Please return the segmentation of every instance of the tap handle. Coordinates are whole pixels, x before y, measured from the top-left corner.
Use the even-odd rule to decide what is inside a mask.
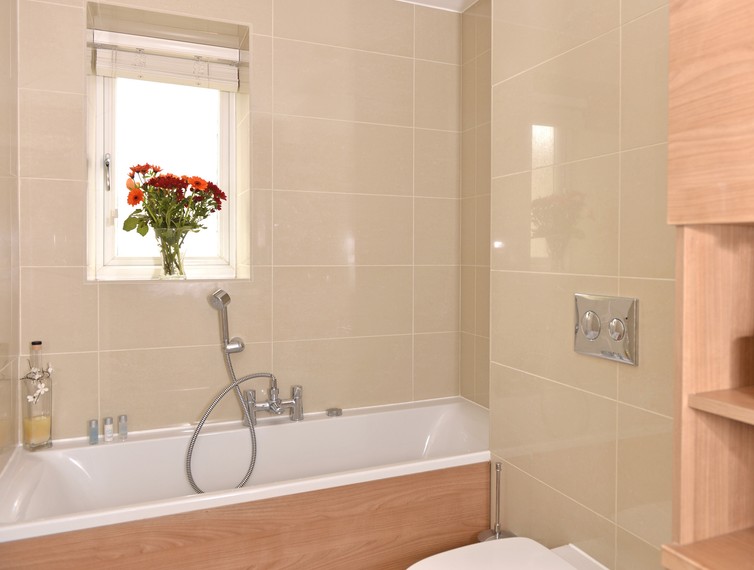
[[[246,391],[246,402],[250,409],[256,404],[256,392],[254,389],[250,389]]]
[[[303,400],[303,387],[300,385],[293,385],[291,389],[291,397],[294,403],[293,409],[291,411],[291,421],[300,421],[304,419]]]

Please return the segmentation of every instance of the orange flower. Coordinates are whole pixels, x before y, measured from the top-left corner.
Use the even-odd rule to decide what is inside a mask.
[[[135,187],[129,191],[127,199],[128,205],[135,206],[142,202],[144,197],[143,191],[139,188]]]
[[[188,179],[190,185],[195,189],[202,191],[208,189],[208,182],[200,177],[194,176]]]
[[[128,177],[126,183],[127,189],[130,191],[134,190],[136,188],[136,184],[133,179],[133,178]]]

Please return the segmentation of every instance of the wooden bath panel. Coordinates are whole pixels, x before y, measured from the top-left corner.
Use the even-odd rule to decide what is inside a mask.
[[[486,462],[234,505],[22,540],[0,544],[0,568],[90,569],[115,568],[143,569],[168,568],[221,570],[244,568],[266,570],[294,569],[404,570],[413,563],[432,554],[474,542],[479,531],[489,528],[490,464]]]

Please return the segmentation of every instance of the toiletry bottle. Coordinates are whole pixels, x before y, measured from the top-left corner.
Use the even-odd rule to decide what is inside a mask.
[[[88,430],[89,444],[91,445],[98,444],[98,419],[91,419],[88,423]]]
[[[105,442],[111,442],[113,439],[113,421],[112,417],[105,417],[103,425],[103,438]]]
[[[42,341],[32,341],[29,361],[31,370],[21,379],[23,426],[23,446],[29,450],[35,450],[50,447],[52,443],[51,433],[52,397],[52,385],[50,375],[50,370],[43,370]]]
[[[118,417],[118,436],[120,441],[126,441],[128,434],[127,419],[127,415],[123,414]]]

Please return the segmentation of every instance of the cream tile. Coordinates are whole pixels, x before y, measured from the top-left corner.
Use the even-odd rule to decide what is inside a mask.
[[[99,317],[101,350],[151,349],[169,347],[208,345],[219,347],[221,342],[219,313],[208,302],[207,297],[219,287],[227,291],[232,300],[228,306],[230,335],[240,337],[247,343],[269,340],[270,328],[270,270],[266,268],[255,268],[254,281],[212,282],[189,281],[176,283],[100,283],[100,302]]]
[[[461,30],[461,60],[464,64],[472,60],[476,57],[476,38],[477,16],[469,9],[462,13]]]
[[[14,372],[12,364],[8,363],[0,372],[0,469],[3,469],[18,442],[17,427],[14,402],[16,397],[13,386],[16,376]]]
[[[475,344],[475,336],[469,333],[459,332],[460,340],[460,395],[472,401],[476,401]]]
[[[489,195],[491,190],[491,123],[486,123],[476,127],[476,157],[475,195]]]
[[[413,204],[411,198],[404,197],[314,193],[310,192],[278,192],[273,195],[274,227],[274,260],[276,265],[411,265],[412,261]]]
[[[354,4],[353,0],[322,0],[318,2],[307,0],[276,0],[274,14],[275,36],[278,37],[409,57],[413,56],[413,33],[414,15],[412,6],[388,0],[375,0]]]
[[[473,14],[476,20],[475,48],[477,56],[491,50],[492,46],[492,0],[479,0],[468,9],[465,13]]]
[[[621,7],[621,21],[625,23],[642,16],[652,11],[670,4],[668,0],[622,0]]]
[[[415,196],[429,197],[458,198],[460,191],[460,137],[459,133],[430,130],[414,129],[414,192]]]
[[[85,99],[84,95],[40,91],[23,89],[19,91],[20,172],[22,176],[37,178],[50,178],[70,180],[86,180],[85,137]]]
[[[620,0],[609,0],[595,4],[588,0],[568,0],[554,3],[548,0],[536,0],[522,4],[513,3],[497,0],[494,5],[494,27],[493,50],[495,54],[506,54],[494,58],[493,84],[546,61],[618,27]]]
[[[52,379],[53,401],[53,439],[77,437],[84,437],[87,432],[87,419],[99,418],[99,384],[98,355],[95,351],[91,353],[65,354],[54,354],[49,356],[49,360],[54,370]]]
[[[20,201],[21,205],[20,218],[20,264],[27,266],[85,266],[86,212],[86,184],[82,182],[55,181],[36,179],[22,179],[21,184]]]
[[[251,240],[249,228],[252,228],[252,222],[251,213],[253,193],[250,189],[238,194],[236,198],[237,216],[238,214],[237,223],[237,241],[236,245],[237,249],[237,263],[240,265],[251,266]]]
[[[459,295],[460,279],[458,267],[414,267],[414,331],[418,333],[432,333],[457,331],[459,327]]]
[[[474,370],[474,401],[483,406],[489,407],[490,403],[490,370],[489,345],[490,341],[489,337],[474,336],[474,343],[475,347],[474,352],[475,365]]]
[[[512,269],[526,267],[531,267],[531,172],[525,172],[495,179],[493,182],[490,211],[490,244],[490,261],[492,269]]]
[[[476,195],[477,157],[477,151],[476,147],[477,143],[477,129],[471,128],[462,132],[461,139],[461,196],[464,198]],[[479,151],[484,153],[484,148]]]
[[[415,64],[415,123],[416,127],[454,131],[460,130],[460,116],[459,109],[461,94],[461,67],[457,65],[445,64],[418,60]]]
[[[405,126],[411,126],[413,121],[413,60],[379,54],[285,40],[275,39],[274,44],[274,78],[275,112],[285,114]],[[427,79],[424,86],[435,85]]]
[[[283,268],[274,269],[274,296],[273,304],[275,340],[321,339],[360,336],[407,334],[411,332],[412,280],[412,267],[335,267]]]
[[[423,198],[415,198],[414,203],[415,210],[414,215],[414,244],[415,252],[414,263],[418,265],[455,265],[459,263],[459,248],[460,208],[459,200]]]
[[[460,252],[461,265],[476,265],[477,239],[477,228],[476,224],[477,204],[477,198],[472,197],[460,199],[461,215]]]
[[[491,198],[490,194],[477,196],[474,200],[476,213],[475,214],[476,225],[475,248],[476,252],[475,257],[476,261],[476,265],[489,267],[490,263],[490,218]]]
[[[414,336],[414,399],[418,400],[459,395],[459,332],[445,333],[419,334]]]
[[[623,26],[621,58],[621,148],[626,149],[667,141],[668,131],[668,8],[666,7]]]
[[[568,162],[611,153],[618,150],[619,113],[618,64],[619,34],[617,30],[578,47],[527,72],[495,85],[493,92],[495,114],[492,127],[492,178],[532,169],[532,127],[538,125],[554,126],[555,163]]]
[[[640,568],[643,570],[662,570],[661,555],[659,548],[654,547],[619,528],[617,530],[616,555],[616,570],[633,570]]]
[[[477,77],[477,67],[476,58],[462,65],[461,72],[461,131],[476,127],[477,108],[477,90],[478,86]]]
[[[639,345],[638,350],[639,366],[619,366],[618,383],[620,401],[669,416],[673,414],[674,348],[674,293],[675,285],[673,281],[645,280],[621,278],[620,287],[621,295],[639,299]]]
[[[97,335],[98,326],[97,315],[97,284],[85,281],[85,271],[84,267],[61,268],[21,268],[20,287],[23,292],[21,299],[21,346],[28,346],[31,340],[43,340],[46,353],[73,352],[84,352],[98,350]]]
[[[252,116],[252,139],[251,172],[252,178],[251,182],[253,188],[261,188],[272,189],[273,185],[273,128],[272,115],[261,113],[254,113]]]
[[[491,431],[491,448],[493,452],[533,477],[607,518],[612,518],[615,506],[616,405],[613,401],[495,364],[492,368],[490,408],[492,420]]]
[[[461,64],[461,50],[462,16],[457,13],[420,6],[415,6],[415,58],[436,61],[447,63],[456,64]]]
[[[251,228],[251,247],[252,263],[258,266],[271,265],[272,261],[272,191],[268,190],[253,189],[252,194],[252,208],[251,213],[252,217]]]
[[[276,116],[274,122],[274,180],[276,189],[399,195],[411,196],[412,191],[413,161],[412,151],[413,135],[410,128],[284,116]]]
[[[491,121],[491,95],[492,91],[491,74],[491,52],[487,51],[477,57],[475,61],[476,73],[476,118],[475,123],[477,126],[486,124]]]
[[[675,228],[666,223],[667,203],[667,148],[665,144],[626,152],[621,155],[621,203],[620,207],[621,223],[621,272],[623,276],[673,279],[675,274]]]
[[[553,275],[533,273],[512,273],[493,271],[491,278],[491,361],[611,398],[617,395],[617,363],[577,354],[573,351],[574,311],[574,293],[587,291],[594,294],[618,295],[618,279],[584,276]]]
[[[252,133],[252,116],[249,110],[249,96],[245,94],[236,94],[236,107],[239,112],[236,118],[235,134],[236,144],[236,182],[237,192],[241,193],[248,190],[252,187],[252,169],[254,157],[252,150],[253,146]]]
[[[460,269],[461,273],[460,310],[460,323],[461,331],[471,334],[475,334],[476,328],[476,268],[463,266]]]
[[[604,565],[613,567],[615,553],[615,526],[608,520],[596,514],[591,510],[536,480],[513,466],[504,462],[502,475],[501,526],[512,531],[519,536],[525,536],[536,540],[550,548],[569,543],[573,544]],[[492,457],[493,463],[498,458]]]
[[[85,43],[79,33],[71,33],[71,30],[82,30],[85,25],[85,15],[81,7],[71,7],[26,0],[19,2],[19,88],[44,89],[59,92],[66,92],[84,95],[85,89],[83,69],[85,60]]]
[[[617,521],[619,526],[658,548],[671,540],[672,456],[672,420],[625,405],[619,405],[618,416],[618,436]]]
[[[476,335],[489,338],[490,334],[490,270],[486,267],[476,267],[475,290],[475,310],[476,314],[475,323],[475,331]]]
[[[411,397],[412,335],[398,335],[381,337],[290,342],[275,342],[274,347],[275,371],[281,381],[301,384],[304,388],[305,412],[321,411],[330,407],[350,408],[409,401]]]
[[[251,98],[251,111],[257,113],[269,113],[273,111],[272,81],[273,74],[272,37],[256,35],[252,35],[251,51],[251,82],[250,88]]]

